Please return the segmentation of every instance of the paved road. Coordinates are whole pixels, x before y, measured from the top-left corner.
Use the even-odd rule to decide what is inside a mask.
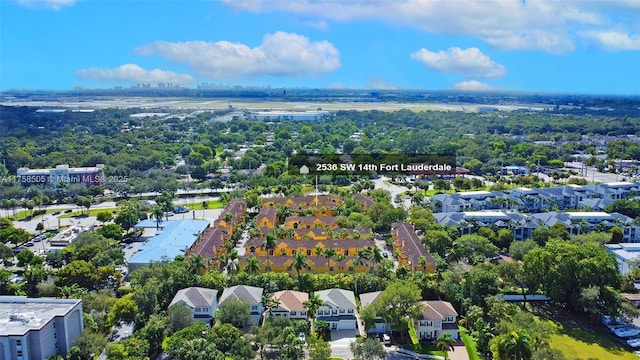
[[[390,183],[388,178],[384,177],[379,177],[378,179],[374,179],[373,181],[376,189],[383,189],[388,190],[391,194],[392,203],[396,206],[401,205],[395,202],[396,195],[405,193],[409,190],[405,187],[396,185]],[[411,203],[410,199],[405,199],[402,204],[406,210],[411,207]]]

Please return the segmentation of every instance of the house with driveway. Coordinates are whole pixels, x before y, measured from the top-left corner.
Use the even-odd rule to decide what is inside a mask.
[[[315,292],[316,295],[323,301],[324,305],[317,310],[316,316],[316,320],[327,322],[331,330],[344,330],[357,329],[356,306],[355,296],[353,291],[334,288]]]
[[[436,339],[445,333],[449,333],[453,339],[459,339],[457,319],[458,314],[450,302],[435,300],[425,301],[420,302],[423,310],[421,315],[418,319],[414,320],[414,327],[420,340],[427,339]]]

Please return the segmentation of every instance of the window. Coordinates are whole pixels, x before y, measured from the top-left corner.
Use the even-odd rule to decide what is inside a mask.
[[[309,248],[306,252],[307,256],[311,256],[312,254],[311,255],[311,251]]]
[[[291,311],[290,315],[293,316],[297,315],[296,314],[296,311]]]
[[[306,314],[307,316],[306,311],[301,311],[300,314],[302,316],[306,316]]]
[[[354,312],[354,310],[352,309],[348,309],[347,313],[349,314],[353,314]]]
[[[427,321],[426,324],[426,326],[433,326],[433,321]]]
[[[22,341],[20,340],[16,340],[16,346],[20,346]]]
[[[253,310],[257,310],[258,306],[252,305],[251,308]]]
[[[334,315],[338,314],[337,313],[337,310],[333,310],[332,313]]]

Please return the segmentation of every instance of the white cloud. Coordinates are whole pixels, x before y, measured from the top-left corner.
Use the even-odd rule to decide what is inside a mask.
[[[75,4],[76,0],[17,0],[18,4],[28,7],[35,8],[46,8],[54,10],[58,10],[66,6],[71,6]]]
[[[466,91],[489,91],[494,90],[491,86],[485,83],[479,82],[475,80],[471,80],[469,81],[465,81],[457,83],[453,86],[455,90]]]
[[[213,79],[232,79],[240,77],[248,77],[269,75],[274,76],[314,76],[333,71],[340,67],[339,52],[330,42],[326,41],[311,42],[307,37],[293,33],[278,32],[265,35],[261,45],[253,48],[243,44],[224,41],[213,42],[195,41],[179,42],[175,43],[158,41],[138,47],[135,52],[140,55],[159,55],[173,62],[186,63],[198,74]]]
[[[501,49],[538,50],[556,54],[566,53],[575,50],[574,40],[579,31],[592,30],[602,30],[618,21],[633,21],[634,17],[628,14],[638,13],[640,6],[638,0],[578,1],[534,0],[476,0],[454,1],[432,0],[404,0],[382,1],[361,0],[335,1],[301,0],[296,1],[280,0],[223,0],[227,5],[242,11],[259,12],[288,12],[313,18],[337,21],[382,21],[420,29],[434,34],[473,36]]]
[[[452,47],[445,51],[433,52],[423,48],[418,51],[411,54],[411,58],[422,62],[428,67],[440,71],[450,73],[458,73],[468,77],[480,77],[493,78],[500,77],[506,74],[506,68],[502,65],[495,62],[489,57],[481,52],[478,48],[469,48],[464,50],[457,47]]]
[[[627,34],[627,33],[615,30],[610,30],[608,31],[587,31],[578,33],[582,36],[593,40],[605,48],[613,51],[626,50],[640,50],[640,33]]]
[[[75,72],[76,75],[88,80],[109,81],[122,81],[132,83],[150,83],[154,84],[161,83],[170,83],[176,85],[187,85],[194,82],[193,76],[186,74],[179,74],[174,72],[157,69],[147,70],[135,64],[126,64],[113,69],[97,68],[82,69]]]
[[[366,88],[368,89],[389,90],[393,90],[398,88],[388,83],[383,79],[378,77],[371,77],[367,82]]]

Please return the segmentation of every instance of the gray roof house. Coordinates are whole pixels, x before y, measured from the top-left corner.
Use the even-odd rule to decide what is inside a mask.
[[[353,291],[334,288],[315,292],[315,293],[325,304],[317,310],[317,320],[327,321],[331,330],[356,329],[356,301]]]
[[[224,307],[225,302],[231,299],[239,300],[245,302],[250,309],[251,316],[248,325],[256,325],[260,323],[260,321],[263,309],[262,298],[263,292],[263,288],[244,285],[237,285],[224,289],[219,301],[219,307]]]
[[[206,324],[210,325],[214,317],[215,312],[217,308],[217,301],[218,291],[214,289],[195,287],[189,287],[178,291],[170,303],[170,307],[176,305],[180,305],[184,306],[190,310],[192,314],[192,318],[197,321],[205,322]]]

